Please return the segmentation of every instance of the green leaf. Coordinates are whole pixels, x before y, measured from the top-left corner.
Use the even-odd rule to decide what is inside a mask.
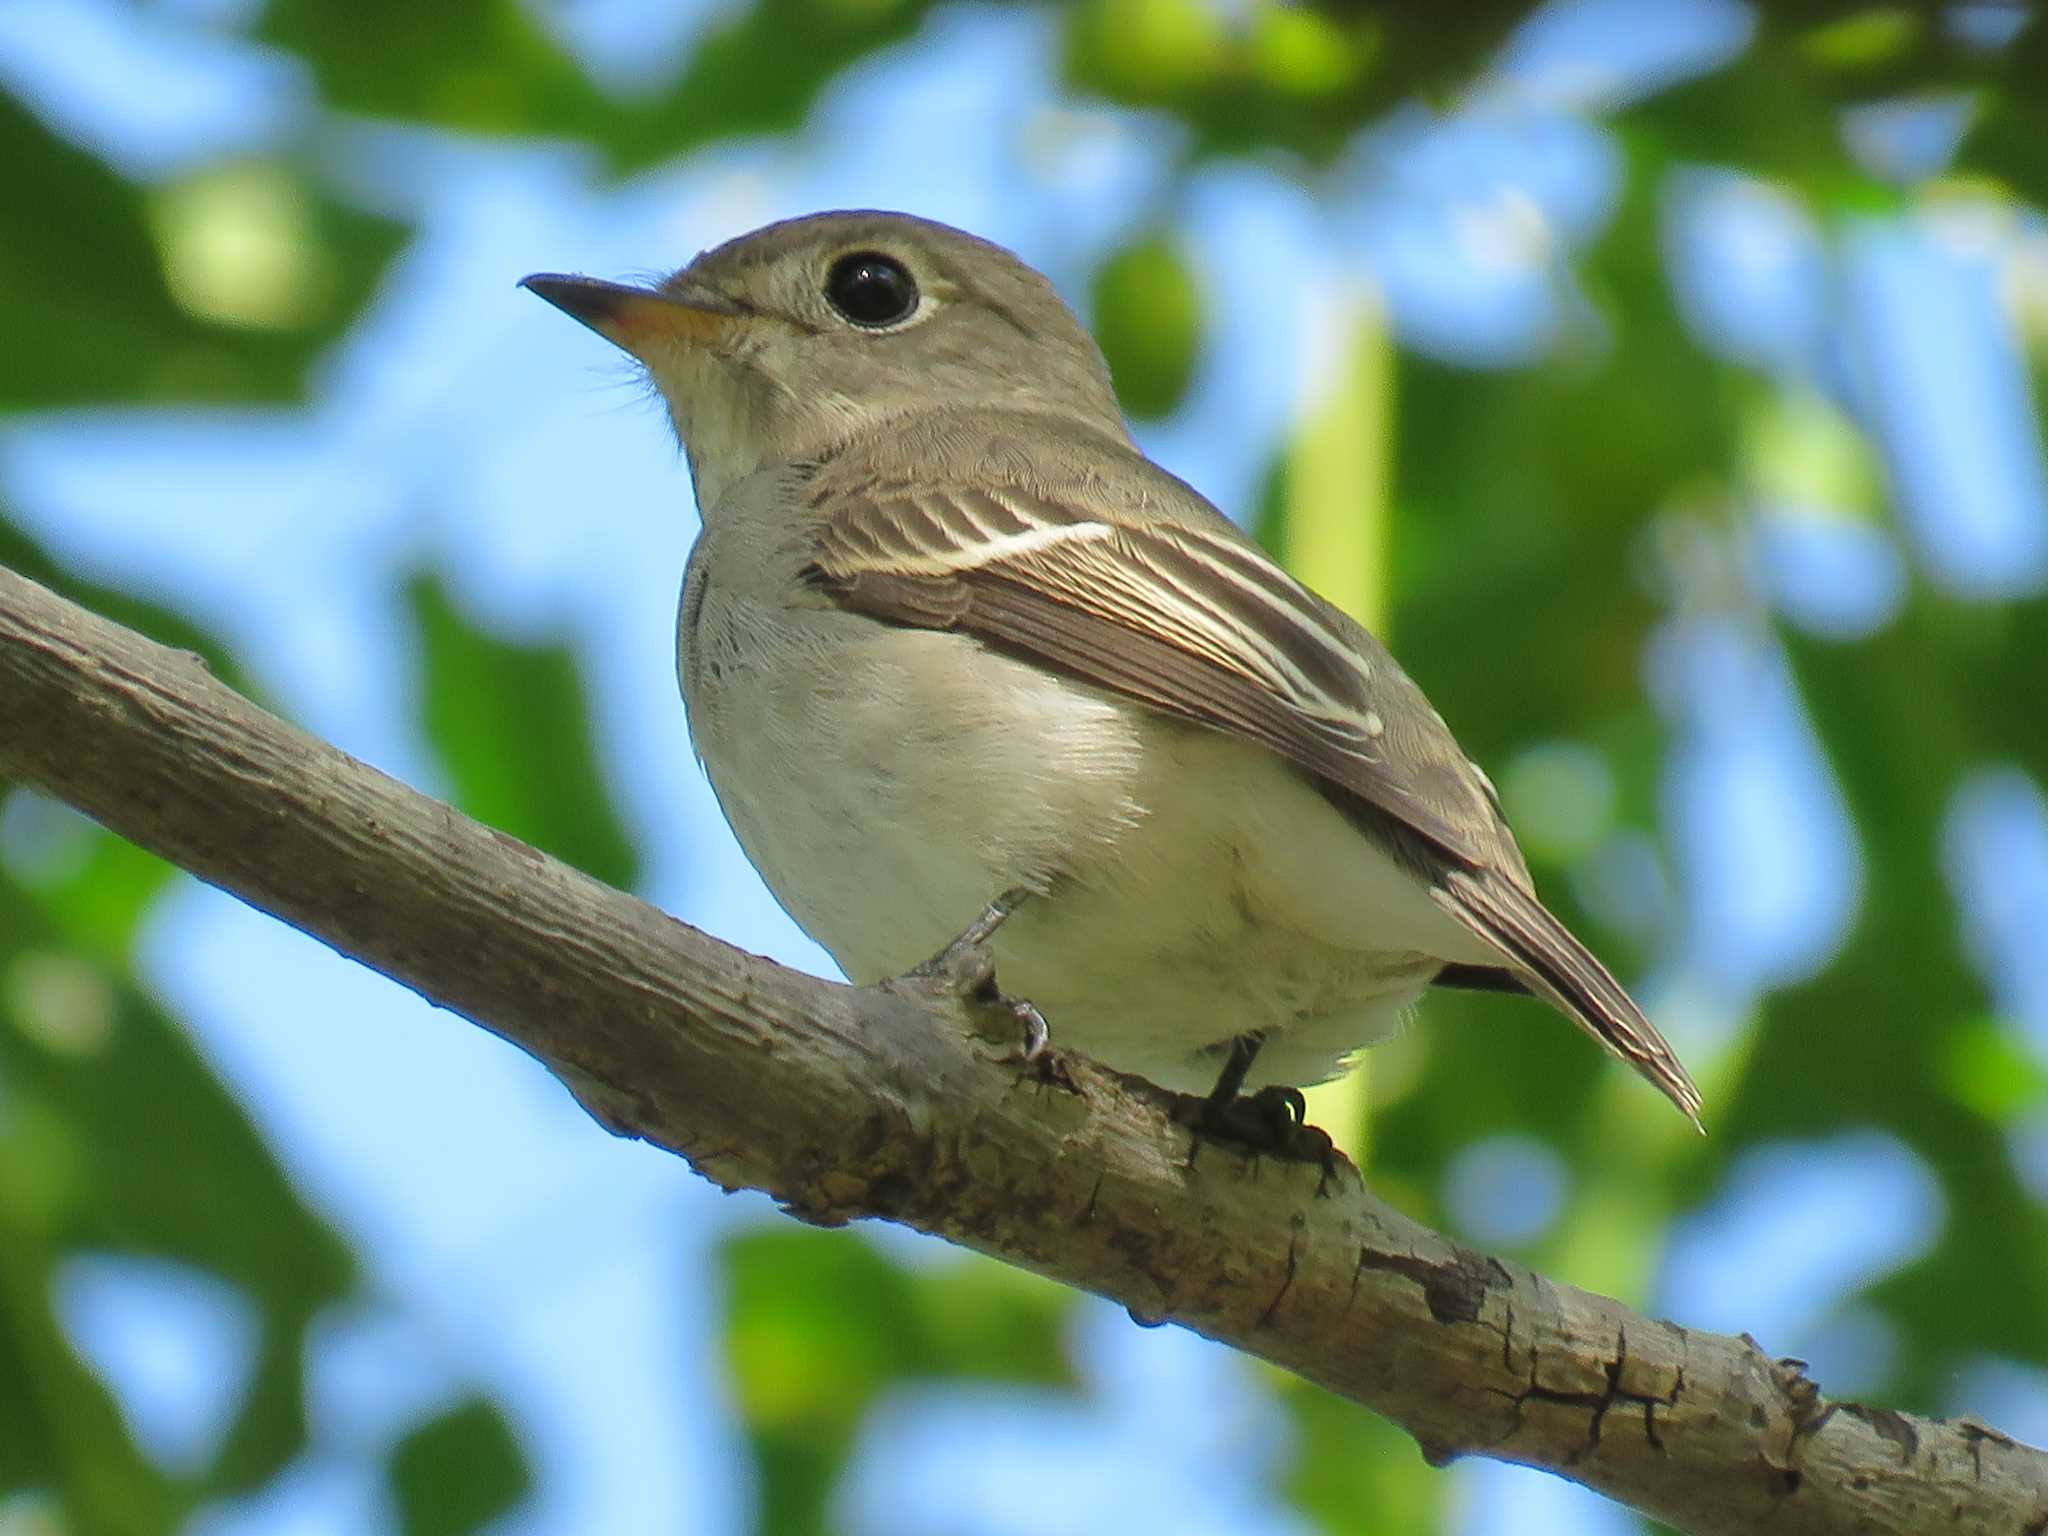
[[[336,7],[321,0],[279,0],[267,10],[259,35],[299,54],[313,67],[327,105],[340,110],[481,134],[558,136],[582,140],[621,173],[670,160],[711,142],[796,129],[825,90],[858,61],[914,34],[932,0],[758,0],[717,23],[697,41],[674,82],[645,99],[614,100],[597,89],[515,0],[457,0],[436,6],[377,0],[365,7]]]
[[[1253,11],[1250,42],[1252,69],[1259,79],[1279,92],[1306,99],[1333,95],[1357,87],[1378,54],[1378,33],[1370,28],[1353,26],[1347,30],[1339,21],[1301,6],[1263,5]]]
[[[1320,165],[1340,155],[1363,127],[1394,106],[1418,96],[1438,97],[1464,88],[1526,14],[1526,5],[1496,0],[1429,8],[1377,5],[1255,6],[1231,11],[1189,0],[1082,0],[1064,8],[1063,71],[1071,86],[1120,104],[1170,112],[1190,129],[1189,151],[1197,158],[1288,151]]]
[[[1091,306],[1096,336],[1107,360],[1119,399],[1128,415],[1147,419],[1168,416],[1184,399],[1200,356],[1203,337],[1202,298],[1197,280],[1177,239],[1157,230],[1129,242],[1113,252],[1093,276]]]
[[[0,411],[142,395],[160,359],[201,342],[200,330],[170,302],[137,193],[92,156],[63,142],[13,97],[0,91],[0,157],[18,187],[33,187],[36,195],[0,199],[0,286],[12,296],[9,344],[0,350]]]
[[[963,1256],[957,1262],[911,1273],[921,1325],[942,1375],[1059,1388],[1073,1387],[1062,1335],[1073,1298],[1072,1291],[1025,1271],[982,1258]]]
[[[615,886],[630,887],[638,877],[638,857],[614,809],[599,766],[586,695],[574,655],[566,644],[524,645],[492,636],[463,617],[437,578],[422,573],[404,588],[420,637],[421,711],[425,733],[448,775],[456,802],[469,814],[538,847]]]
[[[2005,72],[2002,84],[1979,95],[1977,116],[1957,155],[1962,165],[2000,178],[2037,210],[2048,203],[2048,101],[2044,101],[2038,82],[2048,77],[2048,20],[2037,9],[2024,33],[1996,57]]]
[[[1294,436],[1284,488],[1285,506],[1277,531],[1279,559],[1295,576],[1386,640],[1386,624],[1394,361],[1384,316],[1374,302],[1358,304],[1346,321],[1351,333],[1338,353],[1340,363],[1322,396],[1311,405]]]
[[[1924,19],[1901,6],[1869,5],[1856,8],[1846,15],[1815,25],[1798,38],[1798,50],[1819,65],[1834,70],[1857,70],[1894,62],[1910,54],[1923,36]]]
[[[934,1368],[937,1358],[919,1322],[910,1278],[854,1233],[817,1233],[779,1228],[746,1232],[729,1240],[723,1250],[728,1301],[726,1348],[737,1408],[750,1436],[760,1475],[761,1507],[757,1528],[766,1536],[792,1536],[819,1530],[834,1479],[867,1410],[886,1387]]]
[[[389,1456],[389,1478],[400,1513],[403,1536],[468,1536],[513,1511],[532,1491],[532,1476],[510,1425],[500,1410],[482,1397],[472,1397],[407,1432],[394,1446]]]
[[[1614,119],[1640,154],[1651,151],[1676,163],[1734,164],[1750,175],[1782,181],[1830,202],[1841,188],[1858,188],[1863,196],[1873,195],[1877,185],[1854,163],[1841,134],[1838,103],[1816,66],[1785,47],[1751,47],[1729,65],[1651,95]]]
[[[1237,46],[1220,11],[1197,0],[1083,0],[1069,9],[1066,65],[1073,79],[1120,102],[1169,106],[1209,83],[1230,65]]]
[[[265,9],[256,36],[298,56],[311,67],[324,104],[330,110],[423,123],[472,133],[581,135],[601,133],[611,113],[603,97],[515,0],[438,0],[430,5],[401,0],[361,0],[343,7],[316,0],[274,0]]]
[[[4,1189],[0,1189],[0,1510],[11,1495],[33,1490],[46,1496],[65,1521],[52,1529],[168,1535],[179,1528],[193,1501],[191,1494],[149,1463],[129,1437],[117,1402],[66,1341],[49,1306],[50,1280],[56,1259],[38,1223],[24,1223]],[[0,1160],[25,1150],[20,1126],[0,1122]]]
[[[836,1433],[849,1432],[868,1403],[886,1384],[931,1370],[937,1362],[919,1322],[910,1278],[857,1235],[766,1229],[739,1234],[723,1247],[728,1304],[726,1347],[739,1409],[750,1426],[805,1426]]]
[[[291,308],[262,327],[220,323],[176,299],[166,276],[166,259],[194,283],[230,284],[248,276],[229,256],[251,249],[235,230],[215,230],[215,223],[248,215],[249,202],[181,199],[179,185],[154,194],[159,209],[184,209],[184,218],[151,219],[151,200],[95,159],[63,142],[12,97],[0,91],[0,156],[14,185],[34,192],[0,200],[0,286],[12,296],[8,344],[0,349],[0,412],[128,400],[290,400],[303,398],[307,365],[351,324],[401,243],[402,229],[336,202],[301,167],[270,165],[254,182],[270,189],[270,208],[288,210],[288,226],[267,232],[271,253],[304,279]]]

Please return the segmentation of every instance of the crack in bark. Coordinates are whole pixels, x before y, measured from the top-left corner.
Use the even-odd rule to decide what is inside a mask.
[[[1987,1442],[2005,1449],[2022,1448],[2021,1443],[1993,1427],[1971,1416],[1965,1416],[1955,1421],[1956,1427],[1963,1436],[1973,1464],[1973,1480],[1981,1482],[1983,1478],[1983,1447]]]
[[[1650,1445],[1661,1453],[1667,1449],[1657,1425],[1656,1411],[1659,1406],[1675,1411],[1682,1400],[1685,1386],[1683,1366],[1676,1371],[1673,1387],[1668,1400],[1643,1398],[1645,1438]]]
[[[1255,1328],[1262,1330],[1268,1327],[1295,1282],[1301,1241],[1302,1218],[1297,1215],[1285,1260],[1285,1272],[1279,1289],[1258,1318]]]
[[[1626,1326],[1618,1331],[1615,1355],[1600,1364],[1607,1383],[1602,1391],[1578,1391],[1543,1386],[1537,1381],[1541,1358],[1532,1348],[1527,1387],[1510,1398],[1517,1417],[1508,1439],[1520,1433],[1526,1422],[1525,1405],[1532,1402],[1587,1409],[1589,1417],[1584,1441],[1566,1455],[1565,1464],[1575,1466],[1601,1446],[1606,1417],[1616,1405],[1634,1405],[1642,1408],[1645,1441],[1660,1452],[1667,1450],[1654,1418],[1657,1408],[1676,1409],[1684,1391],[1683,1371],[1679,1371],[1670,1392],[1663,1396],[1628,1390],[1622,1384],[1629,1358]]]
[[[1820,1433],[1842,1405],[1828,1402],[1818,1383],[1806,1374],[1806,1362],[1792,1357],[1769,1360],[1756,1338],[1744,1332],[1740,1341],[1756,1355],[1764,1358],[1764,1368],[1777,1393],[1783,1417],[1775,1420],[1769,1415],[1767,1402],[1759,1401],[1752,1406],[1752,1424],[1759,1432],[1758,1456],[1778,1477],[1777,1496],[1788,1497],[1799,1492],[1806,1476],[1801,1464],[1804,1444]]]
[[[1088,1226],[1093,1221],[1106,1175],[1098,1172],[1086,1203],[1074,1224],[1077,1228]]]
[[[1833,1406],[1842,1413],[1862,1420],[1879,1435],[1897,1448],[1901,1466],[1910,1466],[1919,1449],[1919,1435],[1909,1420],[1895,1410],[1855,1403],[1842,1403]],[[1981,1469],[1981,1449],[1977,1453]]]

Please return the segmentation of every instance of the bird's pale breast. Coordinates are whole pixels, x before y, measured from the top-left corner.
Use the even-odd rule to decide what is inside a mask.
[[[948,632],[902,630],[805,600],[793,553],[713,524],[692,557],[678,659],[694,741],[736,836],[776,897],[857,982],[899,973],[938,950],[1000,892],[1023,885],[1039,893],[1013,916],[993,944],[1000,985],[1042,1008],[1059,1043],[1172,1088],[1206,1090],[1233,1035],[1269,1031],[1253,1081],[1313,1082],[1336,1073],[1350,1054],[1394,1028],[1443,958],[1464,957],[1472,943],[1292,768],[1257,746],[1140,710]]]

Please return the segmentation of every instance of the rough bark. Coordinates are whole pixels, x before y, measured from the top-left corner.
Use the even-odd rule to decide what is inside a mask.
[[[858,989],[820,982],[726,946],[406,787],[259,709],[215,680],[196,657],[160,647],[0,569],[0,771],[73,804],[108,827],[479,1024],[554,1068],[607,1127],[671,1149],[720,1186],[762,1189],[809,1222],[889,1218],[1107,1297],[1147,1319],[1171,1320],[1295,1372],[1403,1425],[1433,1462],[1473,1453],[1552,1469],[1698,1536],[1744,1533],[2048,1533],[2048,1455],[1971,1421],[1944,1422],[1827,1398],[1794,1365],[1772,1361],[1751,1339],[1691,1331],[1450,1241],[1377,1202],[1354,1175],[1192,1147],[1164,1095],[1075,1058],[1024,1064],[1009,1016],[980,1002],[973,956],[951,975]]]

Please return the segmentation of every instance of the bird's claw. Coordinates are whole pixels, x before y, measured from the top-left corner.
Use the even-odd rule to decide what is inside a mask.
[[[1306,1100],[1299,1088],[1272,1084],[1252,1094],[1234,1094],[1227,1098],[1179,1096],[1174,1117],[1190,1130],[1194,1143],[1190,1160],[1205,1142],[1231,1145],[1254,1157],[1271,1156],[1284,1161],[1314,1165],[1322,1171],[1325,1190],[1340,1158],[1328,1133],[1306,1122]]]
[[[1042,1013],[1030,1001],[1009,997],[998,986],[994,965],[985,946],[1030,892],[1020,888],[1008,891],[993,901],[966,928],[932,956],[911,969],[909,977],[947,982],[961,999],[979,1010],[1005,1014],[1021,1029],[1021,1040],[1012,1060],[1037,1069],[1045,1081],[1065,1081],[1066,1072],[1051,1048],[1049,1027]]]

